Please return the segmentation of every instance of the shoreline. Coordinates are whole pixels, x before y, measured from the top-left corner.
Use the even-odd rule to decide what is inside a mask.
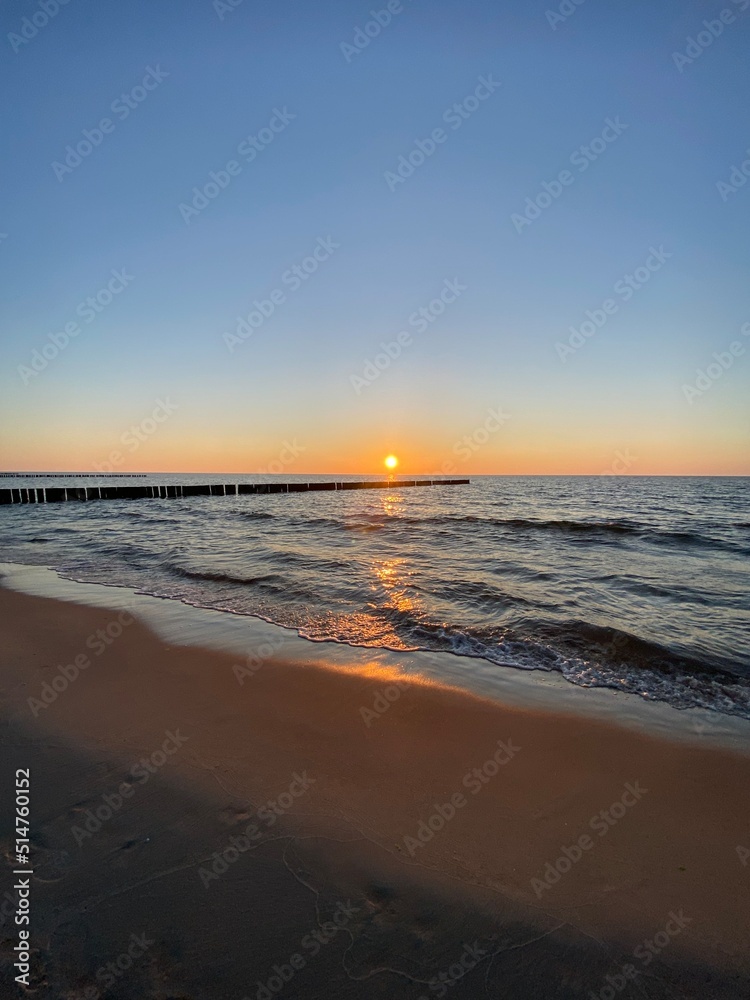
[[[8,639],[0,655],[3,682],[1,735],[6,789],[16,768],[31,769],[34,980],[77,1000],[135,935],[152,942],[112,993],[124,997],[321,996],[414,998],[436,994],[450,978],[451,995],[526,998],[606,996],[611,983],[637,981],[642,995],[733,998],[750,984],[750,950],[744,930],[748,872],[737,847],[750,847],[743,808],[750,771],[749,758],[702,740],[667,740],[600,717],[487,698],[395,670],[368,650],[340,647],[340,663],[320,663],[319,645],[299,640],[308,657],[277,648],[258,663],[223,651],[163,640],[140,621],[145,603],[134,605],[135,619],[102,602],[99,608],[10,590],[0,588],[0,613]],[[28,699],[39,697],[45,683],[56,696],[34,714]],[[69,669],[68,686],[50,686],[61,665]]]
[[[336,668],[369,669],[373,666],[402,675],[417,675],[441,685],[521,707],[571,713],[577,716],[605,720],[643,733],[700,745],[714,745],[750,755],[750,720],[702,708],[678,709],[663,701],[643,698],[628,692],[599,686],[587,687],[573,684],[557,671],[531,670],[447,651],[404,650],[306,638],[293,629],[255,616],[198,606],[181,599],[157,596],[117,584],[80,582],[60,575],[55,569],[45,566],[0,562],[0,586],[31,595],[92,607],[131,611],[166,642],[230,654],[263,663],[271,652],[291,659],[310,660]]]

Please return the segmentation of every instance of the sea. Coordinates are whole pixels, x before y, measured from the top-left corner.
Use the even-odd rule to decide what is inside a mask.
[[[557,673],[573,686],[612,688],[681,709],[700,708],[750,719],[750,478],[474,476],[469,485],[396,488],[327,492],[78,502],[0,506],[0,561],[49,567],[70,580],[121,586],[195,606],[259,618],[295,631],[311,641],[390,649],[440,651],[462,658],[466,672],[504,667]],[[322,481],[376,478],[349,476],[243,476],[214,474],[125,477],[2,477],[0,487]]]

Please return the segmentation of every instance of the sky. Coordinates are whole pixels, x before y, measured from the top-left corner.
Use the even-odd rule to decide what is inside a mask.
[[[467,0],[214,0],[6,0],[0,12],[0,83],[6,99],[0,198],[0,466],[7,471],[366,473],[381,471],[386,454],[398,454],[401,474],[750,474],[750,241],[750,0],[627,1]]]

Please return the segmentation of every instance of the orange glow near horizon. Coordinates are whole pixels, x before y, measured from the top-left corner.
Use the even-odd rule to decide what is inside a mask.
[[[212,476],[259,475],[346,475],[397,474],[402,464],[412,476],[545,475],[750,475],[746,433],[740,424],[718,438],[698,420],[690,435],[665,425],[657,429],[636,424],[616,432],[595,426],[551,428],[540,423],[507,428],[478,447],[463,447],[463,438],[451,428],[424,428],[411,421],[407,432],[398,427],[386,428],[393,452],[382,453],[383,421],[372,421],[372,426],[353,429],[325,425],[318,434],[295,434],[294,425],[255,435],[249,445],[246,429],[229,431],[206,426],[166,424],[136,449],[130,449],[119,440],[126,423],[101,421],[95,424],[82,416],[79,421],[54,422],[38,427],[31,421],[20,423],[12,440],[8,435],[0,452],[1,471],[53,472],[186,473]],[[397,458],[398,466],[385,465],[385,459]]]

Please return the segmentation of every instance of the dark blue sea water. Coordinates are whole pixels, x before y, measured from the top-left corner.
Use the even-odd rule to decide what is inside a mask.
[[[653,478],[597,477],[478,477],[470,486],[254,496],[96,502],[0,507],[0,557],[3,561],[46,565],[75,580],[124,585],[196,605],[263,617],[312,639],[404,649],[442,650],[519,668],[560,671],[573,685],[612,687],[683,707],[700,706],[750,719],[750,478]],[[259,481],[260,477],[152,475],[138,483]],[[0,486],[45,485],[44,480],[2,479]],[[347,478],[303,476],[299,480]],[[60,478],[45,484],[66,485]]]

